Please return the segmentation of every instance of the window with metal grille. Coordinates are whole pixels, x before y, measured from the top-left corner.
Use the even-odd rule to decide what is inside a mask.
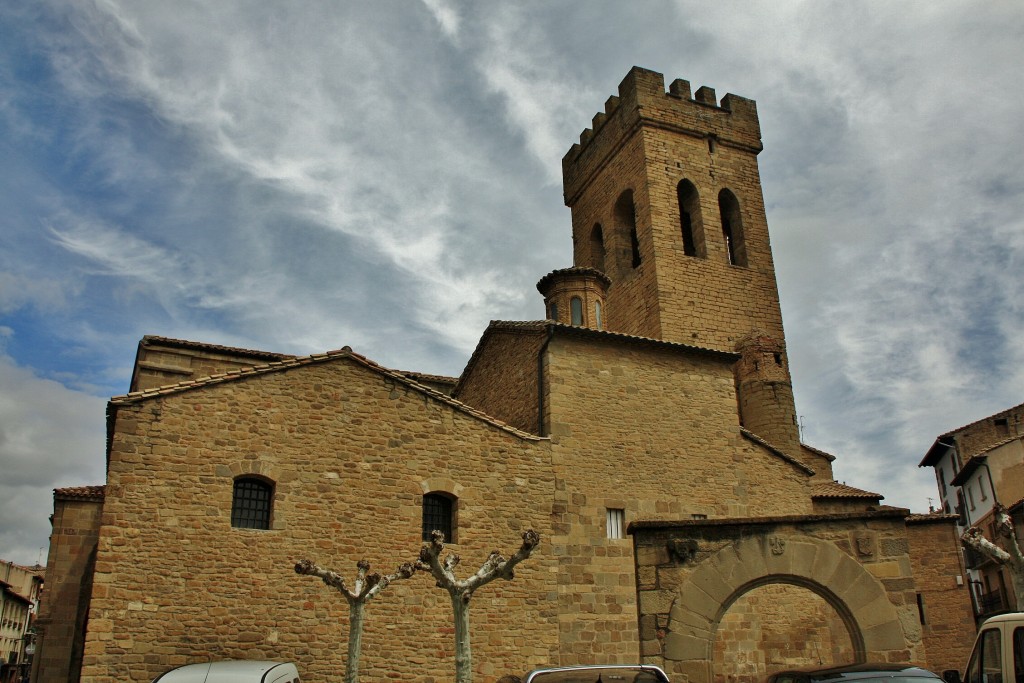
[[[432,531],[437,530],[441,532],[447,542],[456,542],[454,536],[453,519],[454,499],[447,495],[439,493],[427,493],[423,498],[422,525],[422,540],[427,541],[431,540]]]
[[[625,537],[624,510],[608,508],[607,513],[606,522],[607,538],[612,539],[622,539]]]
[[[234,485],[231,519],[231,527],[254,529],[270,529],[273,493],[273,485],[265,480],[248,477],[241,477],[235,480]]]

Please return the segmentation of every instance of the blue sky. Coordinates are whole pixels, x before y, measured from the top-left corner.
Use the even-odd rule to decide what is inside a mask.
[[[388,366],[456,376],[489,319],[537,319],[544,313],[534,285],[541,275],[571,263],[570,221],[560,193],[560,159],[633,64],[758,101],[765,146],[760,164],[797,398],[806,442],[838,455],[837,479],[885,494],[886,502],[924,511],[935,488],[930,473],[915,466],[938,433],[1023,401],[1021,260],[1024,255],[1024,40],[1024,11],[1017,2],[608,2],[376,1],[372,3],[12,0],[0,7],[0,403],[0,558],[32,564],[46,545],[53,487],[103,483],[105,399],[126,391],[137,342],[145,333],[298,354],[349,346]]]

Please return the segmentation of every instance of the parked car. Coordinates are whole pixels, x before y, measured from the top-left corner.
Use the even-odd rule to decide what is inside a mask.
[[[908,664],[870,663],[856,664],[786,670],[775,673],[767,678],[768,683],[845,683],[849,681],[870,681],[876,683],[932,683],[942,680],[938,675],[925,669]]]
[[[983,622],[975,639],[974,645],[963,678],[958,670],[944,670],[942,677],[948,683],[1018,683],[1024,680],[1024,613],[1018,612],[992,617]]]
[[[154,683],[301,683],[296,664],[287,662],[244,660],[225,660],[179,666],[164,673],[154,679]]]
[[[523,683],[669,683],[669,679],[665,672],[657,666],[645,665],[589,665],[539,669],[527,674]]]

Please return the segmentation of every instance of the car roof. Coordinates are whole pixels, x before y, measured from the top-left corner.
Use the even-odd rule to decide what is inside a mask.
[[[290,668],[294,669],[294,664],[286,662],[246,660],[226,660],[185,665],[172,669],[157,677],[153,683],[223,683],[251,683],[268,680],[268,673],[281,667],[280,673],[285,673],[284,669]]]
[[[1020,612],[1015,612],[1013,613],[1008,613],[995,616],[986,619],[982,626],[989,624],[1005,622],[1019,622],[1024,619],[1024,615]]]
[[[867,663],[799,668],[784,670],[771,674],[772,678],[788,676],[799,678],[811,678],[819,680],[832,678],[839,679],[882,678],[895,676],[904,677],[939,678],[936,674],[923,668],[911,664],[901,663]]]
[[[583,665],[537,669],[528,673],[524,679],[524,683],[528,683],[538,676],[544,675],[544,680],[561,681],[577,680],[572,674],[584,675],[588,672],[602,672],[607,675],[613,674],[617,671],[626,674],[631,672],[635,674],[644,673],[652,674],[662,680],[667,681],[668,677],[659,667],[651,665]]]

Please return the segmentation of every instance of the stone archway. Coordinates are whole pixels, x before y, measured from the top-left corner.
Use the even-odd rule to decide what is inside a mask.
[[[863,653],[863,642],[850,632],[850,617],[836,609],[834,596],[821,595],[819,587],[807,584],[795,577],[770,577],[742,588],[739,595],[730,601],[719,620],[712,640],[713,650],[711,669],[714,683],[761,683],[768,674],[784,669],[806,666],[824,666],[856,661],[858,650]]]
[[[669,613],[669,620],[664,639],[664,658],[677,664],[673,667],[688,674],[691,683],[711,683],[712,677],[711,666],[715,633],[722,618],[735,600],[754,587],[772,583],[787,583],[806,587],[824,599],[838,612],[850,635],[856,659],[863,661],[870,658],[886,659],[885,652],[906,651],[907,640],[897,611],[883,586],[858,562],[829,542],[807,536],[764,535],[748,536],[723,548],[696,566],[680,584]]]

